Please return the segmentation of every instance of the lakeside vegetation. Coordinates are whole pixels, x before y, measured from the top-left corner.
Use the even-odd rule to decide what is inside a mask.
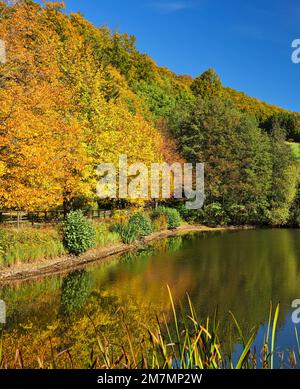
[[[23,263],[33,262],[42,260],[45,258],[51,258],[60,256],[66,253],[63,243],[58,230],[54,228],[45,227],[40,229],[34,228],[24,228],[20,229],[10,228],[1,228],[0,239],[0,266],[8,267]]]
[[[148,322],[141,320],[133,330],[126,309],[119,308],[119,317],[118,321],[119,341],[109,339],[102,332],[96,322],[89,315],[87,323],[81,323],[89,333],[90,341],[85,343],[86,348],[75,351],[74,346],[58,346],[57,340],[50,335],[53,331],[50,327],[47,333],[34,345],[25,345],[25,339],[31,343],[33,339],[29,335],[31,327],[25,328],[20,348],[13,350],[14,333],[1,333],[0,369],[23,368],[61,369],[70,368],[109,369],[265,369],[273,369],[280,353],[281,367],[298,368],[300,361],[300,347],[297,329],[295,327],[295,338],[297,347],[283,352],[275,349],[280,305],[270,307],[267,325],[264,330],[263,342],[259,351],[253,345],[261,325],[254,326],[248,335],[244,334],[242,329],[233,313],[228,313],[229,319],[232,323],[231,330],[231,335],[241,346],[238,352],[227,349],[228,345],[221,340],[219,336],[225,331],[220,327],[217,315],[204,321],[200,320],[189,296],[187,296],[188,306],[188,311],[176,307],[169,286],[170,315],[155,316],[152,312],[147,314]],[[62,284],[61,315],[68,319],[69,325],[73,325],[74,313],[80,309],[88,298],[90,286],[87,274],[81,271],[77,271],[64,279]],[[35,355],[27,353],[33,347],[39,347]]]
[[[68,253],[76,255],[79,255],[93,248],[97,248],[107,246],[114,243],[122,242],[126,244],[130,244],[155,232],[162,231],[168,229],[175,229],[181,225],[182,221],[178,211],[167,207],[160,207],[147,213],[143,212],[137,210],[131,214],[122,214],[122,218],[118,213],[108,222],[93,222],[87,219],[80,210],[70,212],[64,222],[58,225],[50,227],[40,226],[39,228],[25,227],[19,229],[13,228],[0,228],[0,266],[9,267],[23,263],[34,263],[45,259],[58,257]]]

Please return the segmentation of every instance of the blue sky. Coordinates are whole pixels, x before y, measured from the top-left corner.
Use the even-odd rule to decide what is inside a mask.
[[[111,29],[136,35],[139,50],[148,53],[160,66],[165,66],[178,73],[195,76],[212,66],[220,75],[224,85],[240,90],[270,103],[276,104],[291,110],[300,111],[300,65],[293,64],[291,60],[291,44],[293,40],[300,37],[300,0],[141,0],[66,0],[67,12],[79,11],[89,20],[98,26],[105,24]]]

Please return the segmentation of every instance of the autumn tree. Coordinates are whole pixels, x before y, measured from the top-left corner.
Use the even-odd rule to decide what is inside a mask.
[[[1,109],[1,125],[0,129],[1,139],[0,156],[4,172],[1,177],[1,207],[20,209],[44,209],[61,204],[75,193],[80,193],[84,185],[82,178],[85,167],[86,157],[84,148],[81,142],[81,128],[75,117],[71,115],[71,93],[61,82],[61,72],[58,64],[59,60],[59,40],[54,31],[49,30],[43,22],[44,14],[40,12],[40,7],[33,2],[21,1],[8,10],[9,16],[1,21],[0,28],[0,33],[6,43],[7,51],[7,63],[1,67],[2,87],[0,91]]]
[[[195,79],[191,85],[191,89],[194,95],[203,99],[215,98],[220,96],[222,91],[222,85],[221,81],[219,77],[213,69],[209,69]]]

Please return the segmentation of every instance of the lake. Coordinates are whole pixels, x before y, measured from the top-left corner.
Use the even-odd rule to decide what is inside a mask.
[[[181,303],[186,309],[188,293],[200,318],[214,317],[217,309],[217,318],[220,324],[220,336],[225,350],[237,356],[240,351],[237,334],[232,335],[233,321],[228,311],[233,311],[246,337],[255,325],[262,324],[255,343],[259,354],[262,346],[268,320],[270,301],[274,306],[280,301],[279,331],[276,340],[276,351],[296,350],[295,324],[291,321],[292,301],[300,298],[300,231],[292,229],[262,229],[194,234],[162,240],[137,252],[129,253],[66,275],[4,287],[0,292],[0,297],[7,304],[7,322],[2,333],[6,353],[13,361],[16,349],[22,350],[22,358],[27,361],[27,366],[37,367],[50,359],[54,349],[57,354],[68,348],[72,350],[72,366],[82,366],[82,360],[87,367],[92,359],[91,350],[97,347],[95,327],[104,338],[115,344],[127,341],[128,333],[137,341],[142,341],[141,329],[145,325],[150,326],[156,321],[155,314],[165,315],[167,321],[172,322],[171,305],[166,286],[170,287],[176,306]],[[69,367],[69,357],[63,355],[58,366]],[[281,364],[276,356],[276,367]],[[287,363],[285,355],[283,364]]]

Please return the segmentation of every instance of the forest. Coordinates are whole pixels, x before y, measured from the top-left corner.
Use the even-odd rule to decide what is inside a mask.
[[[300,115],[266,103],[223,85],[220,78],[212,68],[195,78],[185,75],[178,75],[167,69],[159,66],[149,56],[138,51],[135,37],[111,31],[108,27],[96,27],[79,14],[66,14],[64,2],[46,2],[41,6],[30,0],[0,1],[0,38],[5,42],[7,62],[0,65],[0,209],[31,211],[38,210],[91,208],[107,206],[120,208],[120,203],[101,204],[96,195],[96,167],[101,163],[118,163],[119,155],[126,154],[130,163],[141,162],[149,165],[154,162],[205,162],[205,206],[199,211],[189,211],[178,201],[170,201],[171,205],[178,208],[185,219],[192,222],[216,225],[238,225],[247,224],[281,226],[287,225],[300,226],[299,160],[293,151],[300,140]]]

